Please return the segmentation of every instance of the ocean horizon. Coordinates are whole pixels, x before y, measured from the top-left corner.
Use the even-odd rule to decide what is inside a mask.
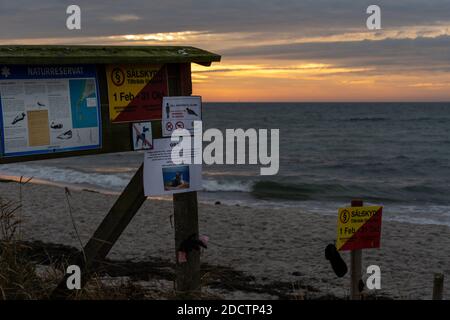
[[[259,165],[203,165],[203,191],[199,192],[199,201],[233,205],[270,208],[297,208],[302,211],[328,215],[335,215],[339,207],[348,205],[353,198],[361,198],[368,204],[384,205],[384,219],[421,224],[438,224],[450,226],[450,164],[450,102],[398,102],[380,103],[336,102],[332,103],[322,102],[218,103],[204,103],[203,113],[204,129],[217,128],[221,130],[239,128],[245,129],[249,128],[280,129],[280,172],[274,176],[259,176]],[[56,183],[114,192],[122,190],[143,160],[143,152],[123,153],[47,160],[43,161],[0,165],[0,174],[6,176],[24,176]]]

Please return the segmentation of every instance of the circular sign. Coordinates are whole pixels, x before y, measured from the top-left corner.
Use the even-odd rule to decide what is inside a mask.
[[[169,121],[166,125],[167,132],[168,131],[172,131],[173,129],[174,128],[172,123],[170,122]]]
[[[114,68],[111,73],[111,80],[113,84],[117,86],[121,86],[124,84],[125,80],[125,75],[122,69],[118,68]]]
[[[184,127],[184,123],[180,121],[176,123],[176,128],[179,129],[183,129]]]
[[[350,212],[347,210],[343,210],[341,213],[339,218],[342,223],[345,224],[349,221],[350,217]]]

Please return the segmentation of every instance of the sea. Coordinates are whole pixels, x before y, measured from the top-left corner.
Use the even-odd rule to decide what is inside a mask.
[[[198,196],[201,202],[267,208],[288,208],[314,214],[337,216],[338,208],[348,206],[352,199],[359,198],[369,205],[383,205],[383,219],[420,224],[436,224],[450,226],[450,103],[204,103],[203,108],[204,129],[217,128],[223,132],[227,129],[279,129],[279,173],[270,177],[260,175],[260,165],[203,165],[203,189]],[[59,159],[14,164],[0,165],[0,176],[23,176],[50,182],[109,192],[120,192],[143,161],[143,152],[122,153]]]

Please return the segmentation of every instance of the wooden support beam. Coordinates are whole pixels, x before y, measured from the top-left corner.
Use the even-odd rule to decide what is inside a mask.
[[[81,270],[81,278],[82,286],[86,284],[95,269],[96,264],[104,259],[124,230],[146,199],[143,186],[143,164],[141,166],[117,200],[91,238],[84,248],[84,254],[80,253],[70,264],[74,264],[79,266]],[[52,292],[51,299],[64,299],[70,296],[74,292],[67,289],[66,282],[69,275],[66,275],[60,282],[56,289]]]
[[[95,269],[97,263],[102,261],[107,255],[119,237],[146,199],[143,184],[143,164],[141,166],[86,245],[83,251],[70,263],[77,265],[81,268],[82,278],[81,277],[82,286],[86,284]],[[173,195],[174,207],[175,235],[175,251],[177,252],[181,243],[194,233],[198,237],[198,208],[196,192]],[[198,291],[200,287],[200,253],[194,250],[188,254],[187,263],[176,264],[176,289],[180,291]],[[182,95],[191,95],[192,88],[190,70],[190,65],[185,64],[168,65],[169,79],[169,91],[171,96]],[[71,295],[72,291],[68,290],[66,283],[69,275],[65,276],[51,295],[51,299],[64,299]],[[129,140],[129,136],[125,139]]]

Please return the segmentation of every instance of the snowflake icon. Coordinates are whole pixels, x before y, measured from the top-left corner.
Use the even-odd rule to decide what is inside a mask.
[[[1,75],[5,77],[6,78],[7,78],[11,75],[10,70],[8,67],[4,66],[1,70]]]

